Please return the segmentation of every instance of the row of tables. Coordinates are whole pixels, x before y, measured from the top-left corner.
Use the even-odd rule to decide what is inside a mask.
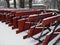
[[[40,17],[40,14],[42,16],[42,15],[50,15],[51,16],[51,15],[57,15],[57,14],[60,14],[60,11],[59,10],[49,10],[49,9],[36,9],[35,11],[34,9],[9,9],[7,8],[7,9],[0,9],[0,21],[2,21],[2,22],[6,22],[6,24],[8,24],[9,26],[12,26],[12,29],[15,29],[18,28],[18,30],[16,31],[17,34],[23,31],[24,31],[31,28],[30,27],[32,27],[33,25],[38,25],[36,23],[40,21],[38,21],[36,22],[36,20],[38,20],[39,16],[42,21],[42,18]],[[40,31],[38,31],[36,30],[37,32],[36,33]],[[26,36],[23,37],[26,38]],[[35,23],[33,24],[33,22]],[[37,18],[36,18],[37,15]],[[30,33],[30,34],[32,34]],[[33,35],[35,35],[33,34]],[[46,16],[45,16],[46,17]],[[32,23],[31,23],[32,22]],[[36,23],[35,22],[36,22]],[[40,29],[39,29],[40,30]]]

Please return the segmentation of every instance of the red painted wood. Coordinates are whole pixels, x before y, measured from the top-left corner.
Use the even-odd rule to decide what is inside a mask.
[[[16,13],[15,17],[16,16],[21,16],[28,15],[37,14],[41,14],[39,13],[43,12],[43,10],[29,10],[29,11],[17,12]]]
[[[52,16],[50,19],[48,16],[48,20],[46,17],[45,20],[43,20],[40,26],[41,27],[42,26],[48,25],[55,21],[57,21],[58,18],[60,18],[60,16]],[[37,30],[35,27],[35,30],[33,26],[32,29],[31,27],[28,34],[26,35],[29,35],[25,38],[30,37],[31,37],[36,34],[40,32],[41,32],[42,29],[37,28]],[[44,27],[42,27],[42,28],[43,28]],[[25,37],[25,36],[24,35],[24,37]]]
[[[6,15],[2,15],[2,19],[1,17],[2,20],[0,21],[5,22],[6,20]]]
[[[49,42],[50,41],[55,38],[58,34],[50,34],[49,36],[48,34],[42,43],[42,45],[47,45]]]
[[[22,38],[25,39],[31,37],[34,35],[35,35],[43,30],[41,29],[43,28],[37,28],[33,29],[35,28],[30,28],[30,30],[28,34],[27,33],[27,37],[26,35]],[[37,32],[37,30],[38,30],[38,31]]]
[[[12,26],[13,24],[13,19],[14,15],[10,16],[9,17],[9,26]]]
[[[27,18],[28,16],[26,16],[31,14],[28,14],[28,12],[32,14],[35,14],[36,13],[35,11],[31,11],[29,10],[29,11],[24,11],[22,12],[20,11],[20,12],[16,12],[16,15],[19,15],[20,17],[22,17],[22,18]],[[14,25],[13,25],[13,28],[17,28],[16,24],[17,25],[17,23],[14,23],[14,22],[17,22],[17,20],[13,21],[13,23]],[[41,13],[42,11],[38,13]],[[37,11],[38,12],[38,11]],[[14,19],[13,20],[14,20]]]
[[[18,31],[15,32],[17,33],[22,32],[19,30],[23,30],[23,27],[26,20],[24,19],[20,19],[22,20],[18,20],[21,22],[18,22],[18,27],[20,27]]]
[[[7,15],[6,18],[6,24],[10,23],[9,22],[9,15]]]
[[[43,20],[42,23],[43,27],[45,25],[50,25],[48,24],[52,23],[60,18],[60,16],[56,15],[57,16],[53,16],[49,18]]]
[[[2,15],[0,13],[0,22],[2,19]]]
[[[21,18],[19,17],[13,17],[13,25],[12,29],[18,28],[18,21],[17,20]]]
[[[54,32],[60,32],[60,28],[59,28]]]
[[[22,20],[18,21],[18,28],[19,28],[19,30],[21,30],[24,31],[30,28],[31,26],[29,27],[29,25],[31,25],[31,24],[27,25],[25,22],[28,22],[28,20],[27,21],[23,21],[22,23],[21,22]],[[38,22],[40,20],[40,18],[38,18],[38,16],[31,16],[31,17],[29,17],[29,22]],[[41,16],[42,18],[46,18],[52,16],[52,13],[45,13],[45,14],[38,15]],[[28,26],[29,28],[27,28]],[[34,23],[33,24],[34,25]],[[22,26],[22,25],[24,25]],[[25,20],[25,19],[24,20]],[[24,23],[23,22],[24,22]]]
[[[12,23],[12,20],[14,15],[16,11],[12,11],[7,15],[6,16],[6,23]]]
[[[25,23],[26,20],[22,20],[19,22],[18,23],[19,30],[18,29],[16,33],[19,33],[19,31],[21,32],[27,30],[28,29],[33,25],[35,24]]]

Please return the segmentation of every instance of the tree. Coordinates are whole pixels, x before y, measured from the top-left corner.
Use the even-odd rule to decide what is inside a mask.
[[[9,0],[6,0],[7,6],[9,9],[10,7],[10,5]]]
[[[14,0],[14,8],[16,8],[16,0]]]
[[[25,0],[19,0],[19,7],[24,8],[25,6]]]
[[[32,8],[32,0],[29,0],[29,8]]]
[[[60,0],[58,0],[58,8],[60,11]]]

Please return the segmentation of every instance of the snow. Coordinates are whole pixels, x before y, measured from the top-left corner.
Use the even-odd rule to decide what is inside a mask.
[[[24,37],[27,33],[27,31],[22,32],[18,34],[16,34],[16,31],[17,29],[12,30],[12,27],[9,27],[8,24],[7,24],[0,22],[0,45],[33,45],[37,43],[38,41],[35,40],[31,38],[25,39],[23,39],[23,35]],[[57,38],[56,37],[54,41],[54,38],[49,44],[49,45],[54,44],[51,42],[55,42],[55,40],[58,38],[60,38],[60,35],[58,35]],[[60,43],[56,44],[59,45],[60,45]],[[51,27],[50,27],[50,28],[54,29]],[[40,35],[40,34],[39,33],[39,35]],[[42,37],[42,39],[43,39],[43,38]]]
[[[11,27],[10,28],[7,24],[3,23],[0,22],[0,45],[34,45],[36,41],[31,38],[29,39],[23,39],[23,36],[26,35],[26,31],[18,34],[16,34],[16,29],[12,30]]]

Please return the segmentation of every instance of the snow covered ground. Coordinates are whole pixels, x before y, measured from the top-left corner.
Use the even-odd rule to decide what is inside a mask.
[[[11,27],[7,27],[9,26],[4,23],[1,23],[0,21],[0,45],[34,45],[36,41],[31,38],[29,39],[23,39],[23,37],[26,33],[27,32],[23,32],[19,34],[16,34],[16,30],[12,30]]]
[[[3,23],[0,22],[0,45],[35,45],[33,44],[37,43],[37,41],[31,38],[27,39],[23,39],[23,36],[27,34],[26,31],[18,34],[16,34],[16,31],[17,29],[12,30],[11,27],[10,28],[7,24]],[[60,45],[59,43],[58,45]],[[50,45],[51,45],[51,44],[50,43]]]

